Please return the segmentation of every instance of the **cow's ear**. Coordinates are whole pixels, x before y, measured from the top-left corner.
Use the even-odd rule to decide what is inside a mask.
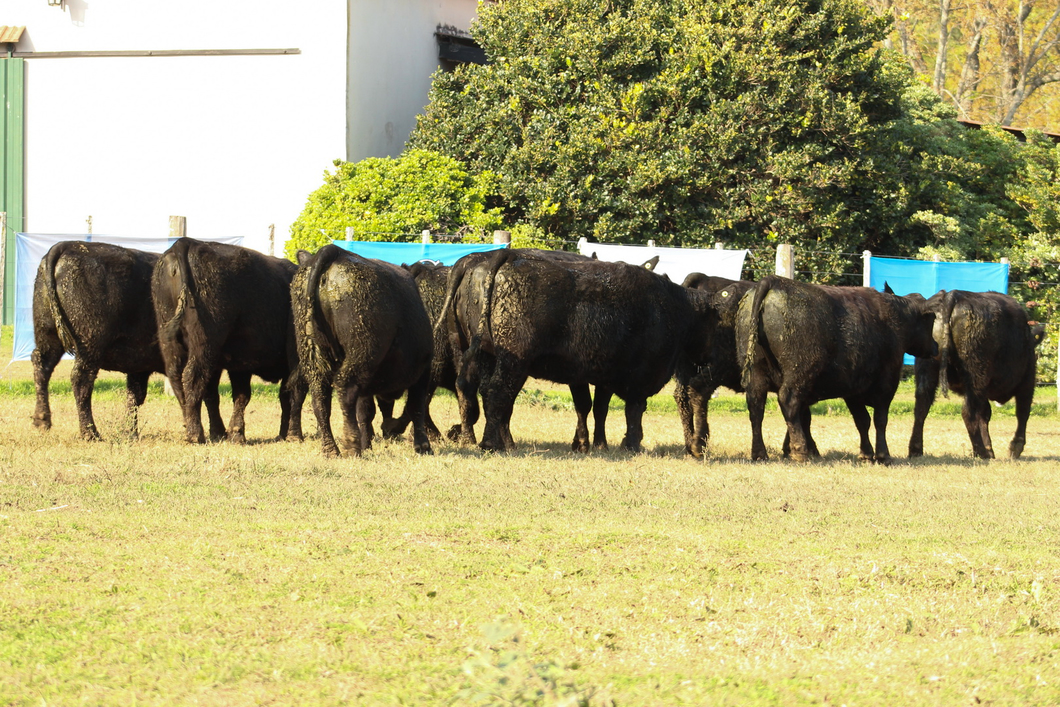
[[[661,258],[657,255],[642,264],[642,267],[650,271],[654,271],[660,259]]]
[[[884,293],[891,294],[895,294],[893,290],[885,280],[884,287]]]
[[[312,254],[308,251],[304,249],[299,249],[296,256],[298,264],[303,265],[308,259],[312,257]]]
[[[1045,325],[1038,322],[1030,322],[1031,326],[1031,332],[1035,347],[1043,340],[1045,332]]]

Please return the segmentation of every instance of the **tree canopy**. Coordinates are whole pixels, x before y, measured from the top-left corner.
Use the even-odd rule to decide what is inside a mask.
[[[409,144],[440,151],[467,163],[471,169],[496,172],[510,218],[532,222],[550,234],[568,238],[591,236],[603,241],[695,245],[719,240],[740,245],[768,242],[819,243],[833,251],[883,246],[901,229],[910,209],[908,162],[901,159],[911,135],[902,127],[903,97],[914,83],[905,64],[879,47],[890,24],[852,0],[784,0],[699,2],[695,0],[512,0],[483,7],[473,33],[491,61],[436,75],[428,106]]]

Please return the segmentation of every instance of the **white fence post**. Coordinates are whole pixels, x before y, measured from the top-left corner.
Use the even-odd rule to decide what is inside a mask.
[[[425,229],[421,233],[421,243],[426,244],[431,244],[431,232]]]
[[[345,232],[345,240],[350,241],[354,240],[355,236],[355,231],[354,227],[346,227]]]
[[[776,256],[775,273],[776,275],[792,279],[794,278],[794,253],[791,244],[779,244],[777,250]]]
[[[863,259],[863,287],[871,287],[871,263],[872,253],[868,250],[864,250],[862,255]]]
[[[496,230],[493,234],[493,244],[505,244],[510,245],[511,241],[511,235],[510,231],[502,230]]]

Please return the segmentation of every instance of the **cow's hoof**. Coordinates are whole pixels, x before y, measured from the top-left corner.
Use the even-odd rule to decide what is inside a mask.
[[[875,463],[879,465],[886,466],[890,466],[892,462],[891,457],[887,456],[881,456],[877,455],[875,458]]]
[[[910,458],[915,458],[923,456],[923,448],[919,447],[915,448],[911,446],[909,449],[908,456]]]
[[[290,442],[296,442],[300,443],[304,441],[304,435],[300,432],[291,432],[286,435],[285,441]]]
[[[324,445],[322,449],[323,455],[327,458],[339,458],[341,455],[336,445]]]
[[[95,428],[88,428],[81,431],[81,436],[83,440],[91,442],[101,441],[102,437]]]
[[[390,421],[384,421],[381,426],[381,433],[384,439],[390,440],[399,438],[405,433],[406,425],[402,424],[397,420],[392,420]]]
[[[50,417],[46,418],[39,418],[35,417],[33,420],[33,426],[39,430],[43,431],[47,431],[51,429],[52,423]]]
[[[244,445],[246,444],[246,439],[244,433],[233,432],[229,432],[227,438],[229,442],[233,444]]]
[[[1010,444],[1009,451],[1009,455],[1011,459],[1019,459],[1024,449],[1025,445],[1022,441],[1018,443],[1014,441]]]
[[[589,440],[581,440],[577,438],[573,440],[571,447],[572,451],[582,453],[587,453],[591,450],[588,441]]]
[[[417,444],[414,445],[414,449],[417,454],[424,455],[433,455],[433,451],[429,443]]]

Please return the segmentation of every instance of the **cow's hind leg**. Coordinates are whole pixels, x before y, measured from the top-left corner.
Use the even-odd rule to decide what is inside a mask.
[[[802,397],[798,391],[787,385],[782,385],[778,393],[778,402],[786,422],[789,434],[790,452],[791,458],[796,461],[808,461],[810,457],[809,445],[806,438],[806,424],[804,420],[804,415],[808,406],[804,405]]]
[[[1034,388],[1032,379],[1031,384],[1023,386],[1015,395],[1015,406],[1017,425],[1015,433],[1009,447],[1010,458],[1019,459],[1025,447],[1027,424],[1032,404]]]
[[[355,408],[357,423],[357,434],[359,441],[361,451],[371,449],[374,436],[374,430],[372,425],[372,421],[376,412],[375,396],[367,395],[359,395],[355,404]]]
[[[322,376],[314,375],[309,382],[309,387],[314,415],[316,419],[324,456],[329,458],[340,457],[340,452],[335,440],[331,423],[333,385],[330,380],[325,380]]]
[[[50,408],[49,389],[50,379],[56,366],[62,358],[64,350],[57,340],[53,343],[49,341],[44,344],[39,343],[32,353],[32,359],[36,397],[35,410],[33,416],[33,426],[44,431],[52,428],[52,417]]]
[[[767,394],[766,386],[760,384],[756,378],[752,378],[751,383],[746,387],[745,394],[752,434],[751,459],[755,461],[768,460],[768,454],[763,440],[762,430]]]
[[[610,402],[613,396],[613,392],[607,388],[597,386],[594,391],[593,404],[594,429],[593,430],[593,448],[601,450],[607,450],[608,446],[606,436],[606,419],[608,414]]]
[[[128,373],[126,377],[127,393],[127,404],[126,423],[128,436],[132,439],[138,439],[138,408],[143,405],[146,397],[150,372]]]
[[[588,384],[571,384],[570,389],[577,417],[575,436],[572,443],[572,451],[586,453],[590,450],[589,432],[587,423],[593,404]]]
[[[873,461],[875,454],[869,435],[869,430],[871,422],[871,418],[865,405],[861,402],[847,399],[846,402],[852,416],[859,435],[860,441],[859,460],[869,462]]]
[[[92,410],[92,396],[95,380],[98,373],[98,367],[88,365],[81,359],[75,358],[71,374],[72,389],[78,416],[81,437],[86,440],[99,440],[101,437],[95,425]]]
[[[396,400],[387,399],[382,397],[378,397],[376,403],[381,416],[381,426],[380,430],[384,439],[398,439],[403,435],[409,423],[408,414],[408,403],[406,402],[405,409],[401,416],[396,418],[394,416],[394,410],[396,406]]]
[[[802,420],[805,438],[806,439],[808,451],[811,457],[818,458],[821,456],[815,441],[812,436],[811,429],[812,415],[810,405],[803,406]],[[785,459],[790,458],[791,446],[791,441],[790,432],[786,430],[782,448],[782,454]]]
[[[625,399],[626,433],[622,443],[622,447],[634,453],[641,453],[642,449],[643,433],[642,420],[646,407],[647,399],[643,398]]]
[[[515,444],[510,431],[510,422],[516,398],[526,380],[527,374],[516,367],[513,362],[505,362],[498,359],[494,361],[488,373],[484,364],[481,387],[485,423],[480,448],[489,451],[514,451]]]
[[[989,433],[989,423],[991,415],[990,401],[984,397],[980,397],[974,393],[970,389],[966,389],[965,399],[962,408],[962,414],[973,449],[973,456],[985,459],[994,459],[994,454]]]
[[[204,390],[203,402],[207,413],[211,441],[217,442],[226,438],[227,434],[226,427],[220,412],[220,394],[219,390],[221,371],[217,370]]]
[[[925,420],[935,399],[940,375],[939,360],[918,358],[915,365],[915,402],[913,428],[910,436],[908,457],[918,457],[923,455],[923,436]]]
[[[235,372],[229,371],[229,378],[231,383],[233,406],[233,410],[228,431],[228,440],[233,443],[240,444],[246,444],[245,431],[245,411],[251,397],[251,374],[247,372]]]
[[[213,383],[220,376],[220,371],[212,366],[208,358],[197,356],[190,356],[182,374],[183,393],[184,397],[183,410],[187,442],[195,444],[205,443],[205,432],[202,425],[201,414],[202,403]]]
[[[430,378],[430,372],[429,367],[417,382],[408,389],[404,416],[410,417],[413,429],[413,447],[415,452],[419,454],[433,454],[431,447],[426,421],[429,396],[431,391]]]
[[[886,432],[889,415],[890,399],[885,402],[874,406],[873,417],[873,422],[876,433],[876,450],[874,458],[876,463],[883,465],[888,465],[892,462],[886,438]]]

